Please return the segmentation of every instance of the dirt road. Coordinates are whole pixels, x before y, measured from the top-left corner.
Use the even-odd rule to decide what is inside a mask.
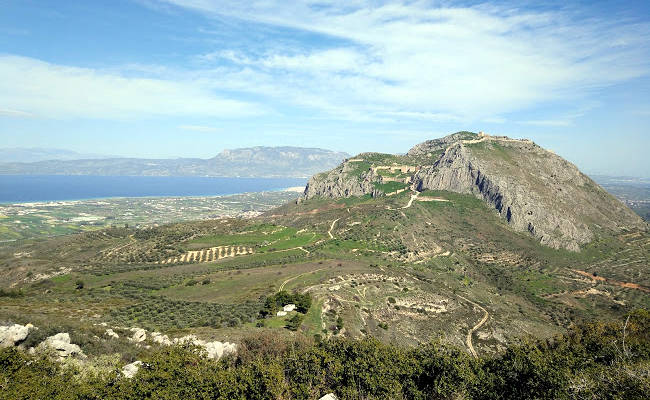
[[[337,218],[337,219],[333,221],[330,228],[328,232],[329,237],[332,239],[334,239],[334,237],[332,233],[332,229],[333,230],[336,223],[340,218]]]
[[[483,325],[486,323],[489,317],[489,314],[487,310],[478,304],[472,301],[461,296],[457,296],[460,298],[480,309],[484,312],[483,318],[475,325],[471,328],[469,330],[466,337],[466,344],[470,352],[474,358],[478,358],[478,355],[473,346],[472,341],[472,337],[473,333],[479,329]]]
[[[286,285],[286,284],[304,275],[306,275],[312,273],[314,273],[325,269],[327,268],[322,268],[299,274],[295,276],[289,278],[282,283],[279,289],[279,291],[283,291]]]
[[[411,197],[406,205],[402,207],[396,208],[387,208],[390,210],[401,210],[410,208],[415,200],[416,200],[420,193],[421,192],[415,192],[415,193],[411,195]]]

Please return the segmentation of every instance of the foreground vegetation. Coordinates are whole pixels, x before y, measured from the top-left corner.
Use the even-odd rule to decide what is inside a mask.
[[[198,348],[187,346],[161,348],[148,353],[137,375],[131,379],[123,378],[117,370],[109,373],[94,373],[84,369],[83,364],[60,364],[42,356],[33,356],[14,348],[0,350],[0,398],[7,399],[244,399],[313,399],[332,392],[343,399],[644,399],[650,391],[650,312],[639,309],[620,322],[595,322],[573,327],[564,335],[545,340],[531,340],[509,347],[500,354],[475,360],[460,349],[436,342],[411,348],[382,343],[372,338],[361,340],[337,339],[314,343],[301,335],[282,340],[276,335],[251,336],[242,341],[238,355],[215,362],[202,357]]]

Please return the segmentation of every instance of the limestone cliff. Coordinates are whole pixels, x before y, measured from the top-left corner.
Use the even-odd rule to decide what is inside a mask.
[[[308,182],[303,197],[306,198],[318,197],[334,198],[354,196],[361,196],[367,194],[371,194],[374,196],[381,195],[372,184],[377,180],[377,175],[369,168],[365,168],[365,163],[353,159],[346,160],[336,168],[328,172],[319,174],[312,177]]]
[[[618,232],[625,229],[645,229],[646,225],[637,215],[578,170],[576,166],[530,141],[461,132],[441,139],[431,140],[415,146],[404,156],[377,155],[372,153],[363,154],[345,162],[332,171],[313,177],[305,189],[304,198],[319,196],[333,198],[370,194],[377,196],[389,194],[385,181],[401,181],[412,190],[443,190],[474,195],[482,199],[499,213],[514,230],[528,233],[550,247],[579,251],[580,246],[590,242],[599,230]],[[401,163],[400,168],[390,167]],[[409,162],[413,167],[404,168]]]

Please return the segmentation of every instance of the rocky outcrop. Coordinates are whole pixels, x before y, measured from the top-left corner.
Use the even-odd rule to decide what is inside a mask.
[[[31,329],[36,329],[33,325],[29,324],[24,325],[17,324],[6,326],[0,326],[0,348],[9,347],[17,345],[26,339]]]
[[[85,355],[79,346],[71,343],[69,333],[59,333],[55,335],[48,337],[35,348],[30,348],[29,351],[33,353],[37,351],[53,351],[56,356],[60,359],[64,359],[73,356],[77,356],[85,359]],[[0,347],[20,346],[20,343],[26,339],[31,331],[39,329],[30,324],[23,325],[16,324],[8,326],[0,326]]]
[[[38,346],[36,350],[54,351],[56,356],[60,359],[64,359],[72,356],[76,356],[81,358],[85,358],[85,355],[79,346],[72,343],[68,333],[60,333],[49,337]]]
[[[141,328],[130,328],[133,333],[133,335],[128,339],[133,342],[138,343],[145,341],[147,337],[146,332],[147,331]]]
[[[105,335],[111,338],[115,339],[119,339],[119,335],[115,332],[110,328],[105,331]]]
[[[209,358],[217,360],[226,355],[235,354],[236,352],[236,345],[232,343],[225,342],[223,343],[218,341],[210,342],[198,341],[198,345],[199,345],[205,348],[208,359]]]
[[[577,167],[553,153],[542,148],[529,140],[487,135],[483,133],[460,132],[440,139],[430,140],[415,146],[400,160],[416,167],[407,171],[408,177],[399,176],[416,190],[441,190],[474,195],[487,203],[515,230],[528,233],[547,246],[575,251],[593,239],[596,231],[603,229],[613,232],[629,229],[646,229],[646,225],[637,215],[579,171]],[[377,157],[365,157],[371,153],[366,153],[344,163],[332,171],[315,176],[309,181],[302,199],[315,197],[336,198],[371,194],[375,196],[387,194],[376,189],[385,181],[376,171],[392,167],[364,160],[377,160]]]
[[[483,134],[477,134],[469,132],[459,132],[440,138],[426,141],[416,145],[410,149],[407,155],[413,157],[420,157],[424,156],[429,157],[434,154],[443,151],[453,144],[465,140],[473,140],[483,136]]]
[[[158,332],[152,332],[151,337],[153,342],[163,345],[192,344],[204,348],[207,358],[218,360],[223,356],[236,353],[237,349],[235,344],[227,342],[213,341],[211,342],[202,340],[193,335],[189,335],[179,338],[170,339],[169,337]]]
[[[354,161],[346,161],[338,167],[327,173],[316,175],[310,179],[305,189],[303,197],[308,199],[314,197],[338,198],[343,197],[358,196],[362,196],[369,193],[377,193],[373,184],[377,179],[377,174],[370,169],[363,171],[358,162]]]
[[[335,393],[329,393],[320,398],[319,400],[338,400],[338,398],[333,394]]]
[[[140,367],[143,364],[142,361],[137,361],[133,362],[124,366],[121,371],[122,374],[125,378],[130,379],[134,377],[137,373],[138,372]]]
[[[602,226],[615,231],[625,228],[642,228],[644,224],[637,216],[583,174],[571,163],[529,141],[520,141],[505,138],[488,140],[467,145],[461,141],[449,146],[438,162],[434,166],[422,169],[413,178],[416,188],[421,191],[426,189],[443,190],[476,195],[498,211],[510,226],[521,232],[527,232],[549,247],[579,251],[580,247],[593,239],[594,234],[590,225],[596,221]]]

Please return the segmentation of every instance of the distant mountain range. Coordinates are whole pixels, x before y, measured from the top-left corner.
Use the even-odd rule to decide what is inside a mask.
[[[0,174],[85,175],[128,176],[210,176],[233,177],[308,177],[316,173],[330,169],[350,156],[346,153],[314,148],[288,147],[253,147],[222,151],[217,156],[208,159],[192,158],[164,159],[151,159],[112,157],[105,158],[91,157],[73,157],[81,154],[68,151],[41,149],[28,149],[31,153],[25,152],[22,158],[50,157],[63,157],[59,159],[40,160],[33,162],[10,162],[19,156],[19,149],[8,149],[0,150],[0,157],[7,154],[0,166]]]

